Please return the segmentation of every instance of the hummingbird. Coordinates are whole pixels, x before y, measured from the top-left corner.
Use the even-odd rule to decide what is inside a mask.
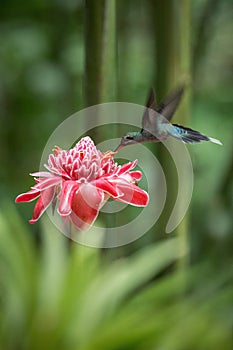
[[[221,145],[223,144],[218,140],[207,136],[198,131],[192,129],[178,124],[171,124],[170,122],[181,100],[184,90],[184,86],[181,86],[174,91],[157,107],[153,88],[151,88],[149,92],[145,110],[142,117],[142,129],[138,132],[129,132],[121,138],[121,142],[115,150],[115,152],[128,145],[145,142],[159,142],[166,139],[170,136],[179,140],[184,143],[199,143],[203,141],[209,141]]]

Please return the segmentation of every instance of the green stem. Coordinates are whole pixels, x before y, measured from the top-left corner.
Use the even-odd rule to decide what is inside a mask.
[[[85,22],[86,26],[85,33],[85,94],[85,102],[86,106],[89,106],[106,102],[114,102],[116,98],[116,28],[116,0],[85,0]],[[95,116],[99,125],[104,125],[101,129],[96,129],[88,133],[94,140],[96,144],[105,140],[116,137],[116,127],[107,125],[105,125],[106,120],[102,120],[102,112]],[[113,220],[115,219],[110,214],[106,216],[106,225],[114,225]]]
[[[106,102],[113,102],[116,97],[116,36],[115,25],[116,21],[115,8],[115,0],[86,0],[85,5],[85,81],[84,85],[85,89],[84,93],[85,97],[85,105],[88,106]]]
[[[102,52],[101,73],[102,79],[101,100],[104,102],[114,102],[116,98],[116,92],[117,88],[116,79],[116,70],[117,72],[116,65],[116,15],[115,6],[116,8],[115,0],[106,0],[104,8],[103,29],[103,39]]]
[[[84,98],[86,107],[97,104],[101,102],[101,86],[102,88],[101,79],[102,53],[102,42],[103,24],[104,0],[86,0],[85,3],[85,68],[84,91]]]
[[[156,92],[160,100],[165,97],[170,90],[189,77],[190,73],[190,0],[183,0],[179,3],[179,7],[175,7],[174,0],[161,1],[157,0],[152,2],[154,16],[154,21],[156,29],[156,38],[155,42],[156,48]],[[167,151],[163,145],[159,145],[159,159],[165,172],[167,183],[167,201],[162,215],[157,225],[159,233],[164,236],[165,228],[176,198],[177,192],[176,169]],[[182,256],[187,249],[188,215],[174,232],[180,237],[180,252]],[[189,100],[185,92],[185,97],[182,102],[178,112],[177,117],[173,119],[180,124],[187,125],[187,121],[189,113]]]

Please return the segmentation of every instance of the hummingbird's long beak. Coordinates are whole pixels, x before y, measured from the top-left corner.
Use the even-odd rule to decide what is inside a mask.
[[[119,144],[115,150],[112,152],[117,152],[124,147],[120,144]]]

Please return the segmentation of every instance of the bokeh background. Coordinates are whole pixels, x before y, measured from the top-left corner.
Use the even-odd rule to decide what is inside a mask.
[[[0,213],[1,333],[2,349],[55,349],[58,345],[63,349],[208,349],[231,348],[230,330],[232,326],[232,220],[233,212],[232,95],[233,91],[232,78],[232,5],[230,0],[177,0],[80,1],[76,0],[32,1],[23,4],[17,0],[1,1],[0,24],[0,113],[1,117],[0,138],[1,175],[0,192]],[[148,145],[160,160],[167,175],[169,194],[164,215],[151,231],[135,243],[125,247],[107,251],[99,251],[70,244],[45,220],[31,227],[28,223],[34,204],[14,205],[16,195],[27,190],[32,184],[29,173],[38,169],[41,153],[50,134],[64,119],[82,108],[101,102],[131,102],[144,105],[149,87],[154,86],[159,101],[172,89],[183,82],[187,83],[185,98],[174,120],[221,140],[223,147],[208,143],[189,147],[194,167],[194,192],[189,212],[178,229],[168,237],[164,232],[164,223],[175,198],[176,187],[174,178],[175,170],[168,155],[162,147]],[[116,127],[98,132],[98,137],[121,137],[120,128]]]

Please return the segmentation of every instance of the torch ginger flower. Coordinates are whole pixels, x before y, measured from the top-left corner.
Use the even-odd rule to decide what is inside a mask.
[[[18,196],[15,202],[30,202],[38,197],[33,213],[32,218],[29,222],[33,224],[38,220],[51,203],[53,206],[58,200],[58,205],[57,212],[64,220],[68,220],[74,224],[78,230],[87,230],[95,221],[101,208],[110,197],[118,201],[127,203],[136,206],[147,206],[149,198],[147,193],[137,186],[137,182],[141,179],[142,175],[140,171],[130,171],[137,165],[137,160],[128,163],[121,166],[114,162],[113,156],[114,152],[109,151],[104,153],[98,151],[90,137],[84,137],[71,150],[63,150],[58,147],[54,148],[54,154],[49,154],[48,164],[44,167],[49,171],[37,172],[29,175],[35,176],[36,184],[30,188],[31,190]]]

